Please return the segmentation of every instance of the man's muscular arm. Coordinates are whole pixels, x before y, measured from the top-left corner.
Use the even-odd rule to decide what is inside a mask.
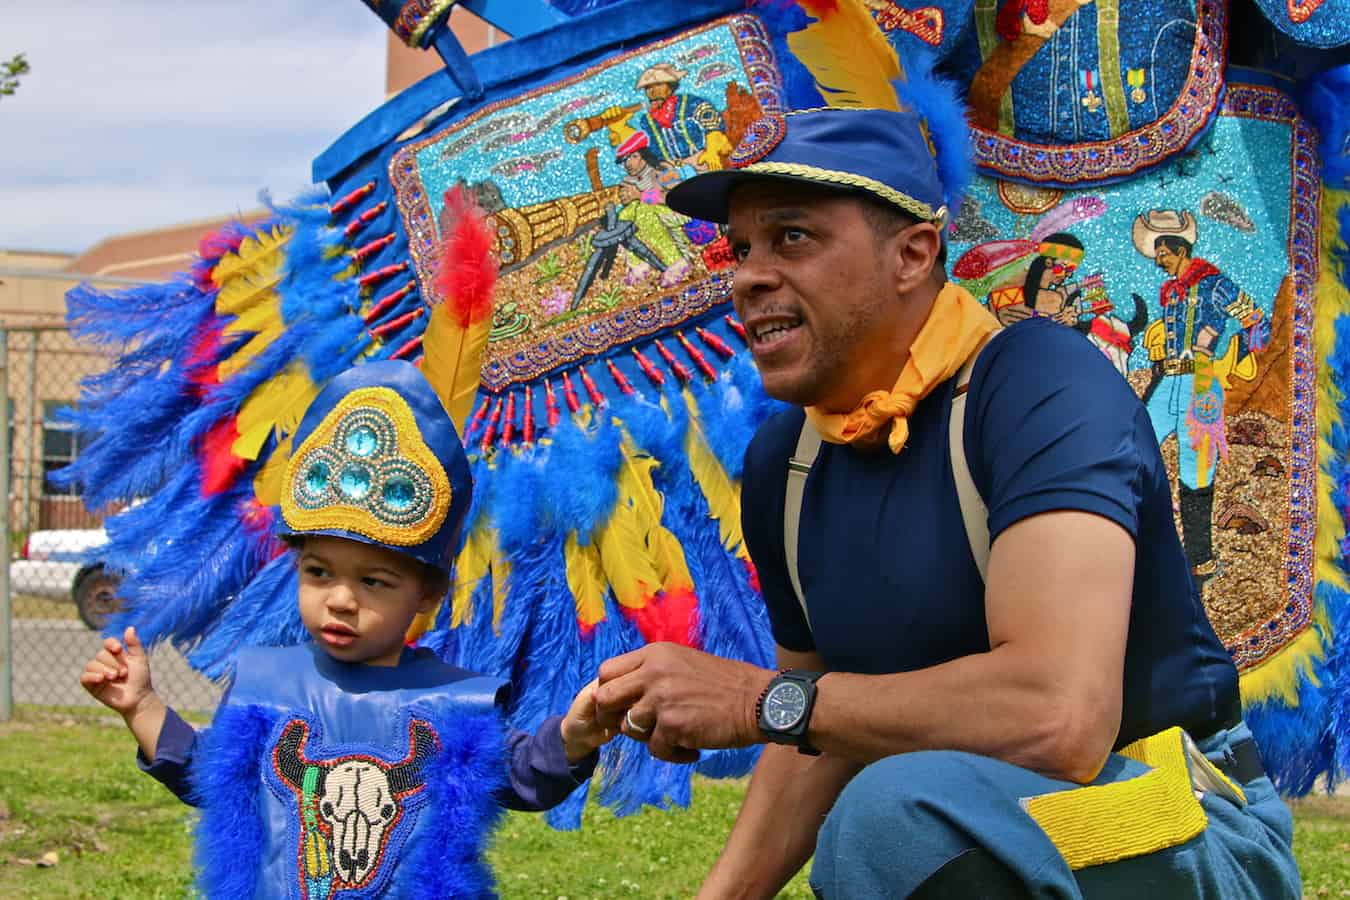
[[[1091,513],[1060,510],[1032,516],[1005,529],[992,544],[985,609],[991,650],[912,672],[872,676],[833,672],[821,677],[809,733],[811,743],[829,755],[864,764],[896,753],[927,749],[963,750],[999,759],[1061,779],[1085,782],[1096,776],[1114,744],[1121,713],[1124,658],[1134,566],[1134,540],[1120,525]],[[688,761],[692,749],[744,746],[761,740],[753,715],[754,700],[773,673],[671,644],[653,644],[603,664],[596,705],[617,724],[627,708],[639,724],[651,723],[650,733],[624,732],[646,742],[658,758]]]
[[[705,881],[698,897],[708,900],[727,898],[767,898],[775,896],[812,855],[818,830],[841,790],[859,769],[859,764],[826,753],[816,757],[799,754],[793,746],[767,745],[756,767],[743,804],[720,857]],[[778,647],[779,667],[821,671],[825,665],[817,653],[798,653]]]

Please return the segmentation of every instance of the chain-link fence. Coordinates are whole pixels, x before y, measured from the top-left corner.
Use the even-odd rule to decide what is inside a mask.
[[[0,446],[0,475],[7,476],[9,503],[0,509],[9,539],[9,551],[0,561],[0,721],[6,717],[9,703],[72,707],[95,703],[78,683],[79,673],[101,646],[100,628],[117,606],[117,579],[98,564],[98,547],[104,540],[100,516],[86,510],[78,489],[56,485],[50,475],[79,456],[82,439],[58,413],[77,402],[81,378],[99,371],[108,361],[97,350],[75,342],[63,327],[0,328],[0,416],[9,424]],[[183,710],[210,710],[219,699],[220,688],[191,670],[172,647],[162,646],[151,652],[154,683],[167,702]]]

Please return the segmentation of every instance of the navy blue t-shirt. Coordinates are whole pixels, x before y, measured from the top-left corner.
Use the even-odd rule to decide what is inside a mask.
[[[1168,478],[1146,411],[1129,386],[1102,354],[1076,331],[1044,320],[1029,320],[996,334],[981,353],[972,374],[966,408],[965,447],[972,478],[989,508],[990,541],[1020,519],[1053,510],[1083,510],[1114,520],[1135,538],[1136,558],[1124,673],[1122,718],[1117,747],[1176,724],[1201,737],[1236,718],[1239,708],[1236,670],[1207,618],[1176,532]],[[910,420],[910,437],[900,454],[824,444],[805,485],[798,548],[799,573],[810,614],[809,628],[792,589],[782,544],[786,471],[805,415],[799,408],[780,413],[762,425],[747,452],[744,476],[743,530],[759,575],[775,638],[786,650],[818,650],[830,670],[874,674],[910,671],[989,650],[982,581],[971,554],[950,464],[948,427],[954,383],[948,381],[921,401]]]

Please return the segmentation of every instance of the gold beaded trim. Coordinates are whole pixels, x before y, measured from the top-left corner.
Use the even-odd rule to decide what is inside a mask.
[[[410,0],[403,8],[396,22],[396,29],[407,45],[414,48],[418,46],[426,31],[436,23],[459,0]]]
[[[414,546],[430,540],[443,526],[451,504],[452,488],[444,468],[423,439],[410,406],[396,391],[386,387],[369,387],[353,391],[342,399],[326,416],[288,461],[281,509],[286,525],[297,532],[345,530],[391,546]],[[345,490],[341,480],[353,473],[360,491]]]
[[[757,162],[735,169],[739,172],[793,176],[813,181],[865,190],[898,207],[920,219],[941,225],[946,221],[947,207],[942,206],[935,210],[929,205],[871,178],[851,173],[817,167],[799,163],[777,162]]]

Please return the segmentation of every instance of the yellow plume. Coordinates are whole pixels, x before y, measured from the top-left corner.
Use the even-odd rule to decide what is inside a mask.
[[[492,325],[489,317],[462,327],[458,324],[446,304],[440,304],[433,309],[423,340],[422,372],[437,393],[461,436],[478,390],[483,351]]]
[[[472,596],[483,578],[489,575],[495,540],[495,536],[491,529],[481,524],[470,532],[456,561],[454,569],[454,582],[451,593],[451,627],[459,627],[466,624],[471,624],[473,619]]]
[[[868,12],[862,0],[798,0],[798,5],[818,20],[805,29],[788,35],[787,40],[790,51],[811,73],[827,104],[833,107],[877,108],[897,111],[901,108],[891,81],[903,75],[897,54]]]
[[[440,222],[443,241],[440,265],[433,284],[435,293],[444,301],[434,307],[423,340],[422,372],[436,391],[461,436],[479,386],[482,356],[491,327],[493,296],[497,274],[497,265],[492,250],[495,236],[485,223],[485,213],[474,204],[462,187],[457,186],[446,193]]]
[[[275,430],[278,436],[294,434],[305,411],[319,391],[301,363],[294,363],[283,372],[257,388],[241,405],[236,424],[240,435],[230,449],[238,457],[248,460],[256,460],[268,437]]]
[[[220,287],[214,305],[217,313],[236,317],[222,330],[225,338],[243,334],[254,334],[246,344],[218,365],[218,377],[223,381],[242,369],[273,342],[284,330],[280,309],[280,300],[274,289],[281,279],[281,271],[284,260],[282,250],[290,235],[289,230],[276,229],[266,234],[245,239],[236,251],[222,257],[213,269],[212,277]]]
[[[711,516],[718,521],[721,539],[725,549],[744,559],[746,554],[741,526],[741,511],[738,487],[726,472],[708,445],[706,438],[696,424],[698,412],[694,398],[685,390],[684,399],[690,414],[690,423],[685,442],[685,452],[693,475],[708,503]]]
[[[630,608],[642,607],[648,598],[660,588],[660,576],[655,569],[647,549],[647,527],[632,498],[626,494],[630,485],[621,480],[619,486],[620,496],[610,517],[598,531],[596,539],[600,555],[600,563],[620,605]]]
[[[580,544],[574,531],[566,537],[564,552],[567,582],[574,598],[577,618],[584,626],[592,626],[605,618],[606,577],[602,568],[599,549],[594,542],[586,545]]]

